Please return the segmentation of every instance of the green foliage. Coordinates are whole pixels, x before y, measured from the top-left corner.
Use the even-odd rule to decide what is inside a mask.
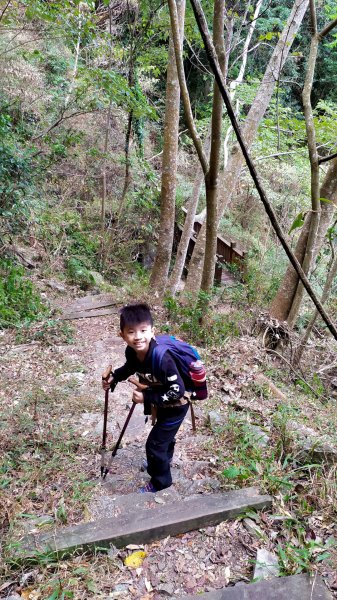
[[[33,166],[31,162],[31,150],[25,148],[22,138],[22,134],[14,124],[14,118],[8,103],[5,98],[0,97],[0,108],[1,112],[0,117],[0,228],[14,233],[23,228],[26,224],[30,217],[32,205],[36,204],[35,191],[33,183]]]
[[[298,228],[300,228],[303,226],[306,213],[300,212],[296,217],[291,226],[288,232],[288,235],[293,231]]]
[[[99,235],[94,231],[91,230],[95,228],[95,223],[87,224],[82,221],[81,215],[77,211],[68,209],[64,210],[58,210],[53,206],[43,212],[40,218],[39,226],[41,238],[51,254],[56,252],[64,257],[67,278],[72,283],[78,285],[84,290],[89,289],[95,285],[95,278],[91,272],[99,268]]]
[[[305,392],[304,393],[310,397],[317,397],[321,398],[326,395],[326,391],[322,381],[317,373],[314,373],[310,379],[309,384],[302,379],[296,379],[296,385]]]
[[[283,543],[279,542],[277,547],[278,555],[281,567],[282,575],[289,575],[298,574],[304,572],[311,572],[317,569],[317,564],[329,558],[331,554],[329,544],[325,544],[318,540],[311,538],[309,529],[303,524],[298,521],[295,525],[291,522],[291,538],[297,542],[290,542]]]
[[[167,325],[168,330],[183,334],[187,336],[189,340],[197,344],[203,344],[207,346],[214,346],[214,344],[223,345],[229,337],[240,335],[240,313],[236,313],[234,316],[222,315],[218,315],[207,308],[211,299],[210,295],[204,292],[200,292],[198,296],[198,301],[196,304],[194,295],[187,295],[184,302],[180,305],[179,300],[170,296],[166,296],[164,304],[168,312],[168,316],[173,325]]]
[[[71,257],[66,260],[66,273],[68,278],[71,283],[78,285],[81,289],[85,290],[89,289],[94,286],[95,282],[95,278],[94,277],[86,266],[84,266],[83,262],[77,258]]]
[[[244,277],[244,281],[245,285],[242,290],[246,296],[246,301],[250,304],[257,304],[261,306],[268,305],[278,289],[284,270],[283,261],[275,262],[275,248],[270,248],[262,260],[257,251],[250,251],[246,256],[246,267]]]
[[[12,327],[17,327],[24,323],[28,323],[37,319],[46,312],[46,308],[43,304],[39,294],[35,289],[33,284],[26,276],[23,267],[14,264],[10,261],[1,259],[0,264],[0,326],[1,328]]]

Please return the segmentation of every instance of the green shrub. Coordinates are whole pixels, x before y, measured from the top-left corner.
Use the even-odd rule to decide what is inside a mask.
[[[37,203],[33,180],[33,170],[30,155],[31,151],[23,145],[19,133],[14,130],[13,120],[8,107],[4,99],[0,95],[0,208],[0,219],[2,219],[1,229],[14,233],[27,226],[32,206]]]
[[[234,315],[217,315],[209,309],[205,308],[209,301],[209,295],[204,292],[200,292],[198,303],[193,296],[188,296],[186,304],[181,304],[174,298],[170,296],[166,297],[165,302],[165,306],[168,311],[170,320],[175,323],[176,333],[187,334],[189,341],[193,342],[197,344],[202,344],[211,346],[215,344],[223,345],[229,337],[240,335],[239,323],[241,316],[239,312]]]
[[[81,289],[85,290],[89,289],[94,286],[95,280],[93,276],[88,269],[78,258],[72,257],[66,260],[66,269],[68,280],[72,283],[79,286]]]
[[[10,260],[2,260],[0,263],[0,272],[1,276],[0,285],[0,328],[15,327],[21,324],[30,322],[37,319],[46,309],[41,300],[40,296],[29,279],[25,277],[25,272],[22,266],[14,265]]]

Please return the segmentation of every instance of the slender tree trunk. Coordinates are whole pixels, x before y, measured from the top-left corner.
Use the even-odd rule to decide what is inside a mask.
[[[278,79],[290,51],[295,36],[301,24],[308,6],[309,0],[295,0],[293,7],[286,24],[275,47],[258,90],[244,124],[242,132],[246,145],[248,151],[249,151],[256,136],[259,124],[265,113],[268,107]],[[233,193],[236,188],[244,161],[244,157],[237,143],[233,149],[225,172],[222,187],[222,193],[219,199],[218,220],[222,218],[225,208],[229,205]],[[205,238],[203,233],[204,225],[198,236],[197,242],[194,249],[193,261],[190,267],[188,277],[192,282],[195,277],[195,270],[201,269],[198,263],[203,260],[204,252],[203,246]]]
[[[312,27],[313,31],[312,36],[306,76],[302,96],[306,127],[308,148],[311,171],[311,213],[310,224],[305,254],[302,264],[302,268],[306,275],[309,275],[313,262],[313,256],[320,219],[320,195],[318,155],[316,141],[316,135],[311,102],[311,94],[316,63],[319,42],[317,32],[317,26],[315,6],[314,0],[310,0],[310,7]],[[303,296],[303,285],[299,282],[287,320],[289,325],[292,327],[296,321]]]
[[[118,221],[122,213],[127,192],[129,188],[131,179],[130,158],[130,144],[133,120],[133,110],[131,109],[128,116],[128,120],[125,138],[124,152],[125,158],[125,168],[124,183],[120,201],[117,216],[117,221]],[[129,2],[127,3],[128,11],[128,24],[130,39],[130,54],[129,63],[128,84],[130,89],[132,89],[135,83],[135,40],[134,31],[131,23]],[[138,5],[134,17],[134,22],[137,22],[138,12]]]
[[[102,185],[101,208],[101,236],[100,257],[100,261],[103,267],[105,259],[105,220],[107,190],[107,156],[109,137],[112,106],[112,100],[110,100],[107,114],[104,141],[104,146],[103,150],[104,154],[102,168]],[[109,48],[108,69],[111,67],[112,47],[112,28],[111,9],[109,6],[109,39],[110,43]]]
[[[231,101],[234,100],[237,87],[242,83],[245,73],[247,64],[248,54],[250,43],[254,32],[261,8],[263,0],[258,0],[256,4],[252,20],[247,33],[243,48],[239,73],[236,79],[230,82],[229,91]],[[221,181],[221,188],[223,189],[224,182],[223,181],[228,163],[229,155],[229,147],[230,135],[233,129],[230,124],[227,130],[224,141],[224,158],[223,171]],[[230,50],[230,44],[233,34],[232,27],[233,29],[232,19],[229,19],[227,26],[228,41],[226,39],[226,54],[228,54],[227,61],[228,62]],[[237,101],[236,113],[237,117],[239,113],[239,101]],[[225,204],[227,208],[227,200]],[[228,71],[228,64],[226,69]]]
[[[211,148],[209,166],[209,170],[205,178],[206,194],[206,236],[205,255],[202,275],[201,288],[204,292],[209,293],[213,285],[216,258],[217,240],[217,224],[218,186],[220,166],[221,140],[223,101],[221,93],[216,82],[214,83],[212,118]],[[214,44],[222,73],[224,74],[225,66],[224,26],[225,12],[225,0],[214,0],[213,36]]]
[[[301,339],[298,347],[295,353],[293,362],[294,366],[298,365],[301,359],[306,345],[312,332],[314,326],[319,315],[317,308],[313,314]],[[330,291],[337,274],[337,257],[333,249],[333,253],[330,268],[328,271],[328,275],[324,287],[321,299],[321,304],[324,305],[328,299],[330,294]]]
[[[104,242],[103,238],[105,230],[105,214],[106,208],[107,186],[107,179],[106,175],[107,167],[107,158],[106,158],[108,147],[109,135],[111,115],[112,103],[110,100],[106,121],[104,141],[104,146],[103,150],[104,154],[102,170],[102,186],[101,209],[101,224],[102,244],[101,259],[104,252]]]
[[[230,89],[230,97],[233,101],[235,93],[237,87],[242,83],[246,68],[249,48],[252,37],[253,36],[263,1],[264,0],[258,0],[256,4],[252,20],[250,25],[248,31],[244,44],[242,54],[242,58],[239,73],[236,79],[231,82],[229,87]]]
[[[332,221],[337,205],[337,158],[331,161],[326,175],[320,190],[320,198],[323,198],[329,202],[321,202],[320,219],[313,255],[313,261],[315,261],[324,241],[326,233]],[[286,271],[285,275],[276,295],[270,307],[270,313],[273,317],[282,321],[287,321],[297,288],[299,279],[297,273],[290,264]],[[295,254],[300,264],[303,264],[307,244],[311,214],[309,213],[306,218],[296,245]]]
[[[188,203],[187,212],[180,241],[177,250],[175,263],[169,280],[169,291],[174,297],[178,289],[179,284],[181,280],[184,267],[189,244],[193,231],[193,227],[202,187],[204,184],[205,179],[203,170],[199,162],[198,171],[195,179],[191,197]],[[207,156],[209,153],[210,138],[209,134],[205,141],[204,149]]]
[[[131,177],[130,168],[130,143],[132,127],[133,115],[132,109],[129,113],[128,120],[125,142],[124,152],[125,156],[125,168],[124,183],[117,215],[117,220],[119,220],[122,213],[127,192],[129,188],[130,184]]]
[[[150,287],[161,295],[164,293],[167,283],[171,257],[174,232],[175,208],[177,162],[179,123],[180,89],[177,72],[173,40],[171,30],[169,46],[169,53],[167,74],[165,120],[162,165],[161,202],[159,237],[155,261],[151,275]],[[179,19],[181,42],[183,36],[184,26],[185,0],[177,0],[177,6]]]

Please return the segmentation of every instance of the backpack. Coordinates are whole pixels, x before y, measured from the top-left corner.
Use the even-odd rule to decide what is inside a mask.
[[[191,400],[199,400],[206,399],[208,395],[207,391],[206,374],[202,361],[196,349],[187,343],[170,335],[160,335],[156,336],[157,347],[155,345],[152,355],[152,369],[155,374],[160,368],[163,357],[166,351],[169,350],[174,359],[185,386],[186,391],[191,392]]]

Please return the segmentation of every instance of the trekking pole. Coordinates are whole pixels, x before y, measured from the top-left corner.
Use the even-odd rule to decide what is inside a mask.
[[[104,410],[103,429],[102,439],[101,454],[101,468],[100,466],[101,473],[101,477],[103,477],[105,462],[106,447],[107,427],[108,408],[109,392],[108,388],[105,392],[105,401]],[[112,365],[109,365],[105,371],[102,375],[102,380],[107,381],[112,371]]]
[[[110,470],[111,466],[112,460],[116,454],[124,434],[136,405],[133,401],[129,412],[125,422],[118,439],[113,449],[107,466],[104,468],[102,473],[103,479],[105,479]]]
[[[102,475],[103,479],[105,479],[110,470],[112,461],[116,454],[121,442],[134,410],[136,405],[136,403],[132,401],[132,405],[118,439],[113,449],[107,467],[103,468]],[[138,387],[136,388],[143,390],[149,386],[142,384],[140,384],[134,377],[130,377],[128,381],[132,383]]]

